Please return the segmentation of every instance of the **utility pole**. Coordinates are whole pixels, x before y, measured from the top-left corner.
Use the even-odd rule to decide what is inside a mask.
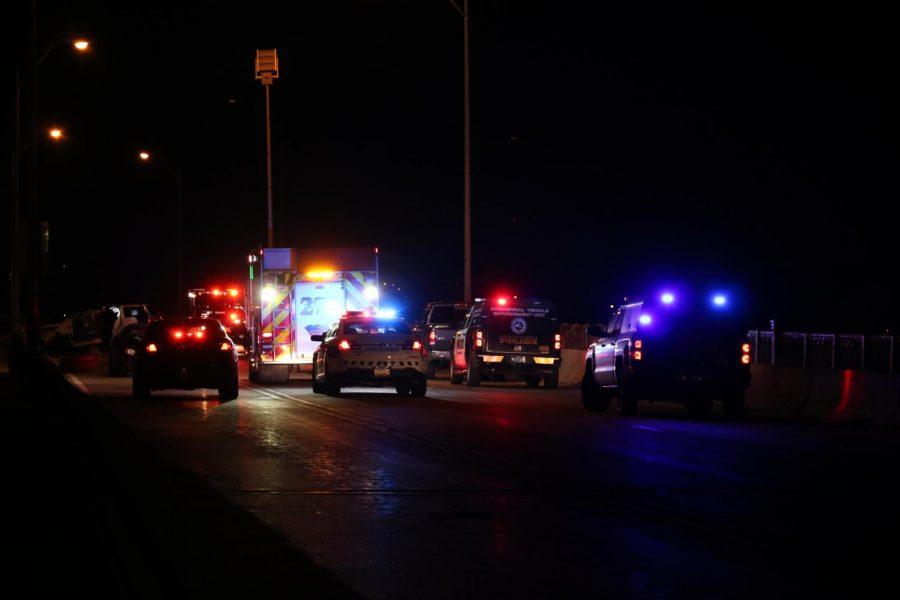
[[[21,280],[19,251],[20,251],[19,231],[20,227],[20,181],[19,177],[20,165],[21,139],[21,68],[20,63],[17,59],[15,73],[16,79],[15,106],[14,145],[12,155],[12,184],[10,208],[10,309],[14,329],[19,326],[21,317],[20,306],[21,299],[20,284]]]
[[[255,78],[261,81],[265,91],[265,114],[266,155],[267,191],[267,238],[269,247],[274,247],[273,187],[272,174],[270,98],[270,87],[278,76],[278,63],[277,52],[274,48],[270,50],[257,50],[255,66]]]
[[[470,100],[469,55],[469,21],[468,0],[463,0],[462,9],[456,0],[449,0],[451,4],[463,18],[464,40],[464,300],[467,304],[472,302],[472,260],[471,237],[471,176],[470,153]]]

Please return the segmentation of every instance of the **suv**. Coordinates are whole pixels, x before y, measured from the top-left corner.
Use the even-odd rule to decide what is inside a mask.
[[[555,303],[544,300],[501,297],[493,300],[477,299],[469,313],[463,328],[456,333],[453,345],[453,355],[450,365],[450,381],[456,385],[465,381],[470,386],[478,386],[483,379],[506,380],[525,380],[529,387],[538,387],[542,379],[546,388],[557,388],[559,379],[561,341]]]
[[[416,339],[409,325],[404,319],[393,317],[380,317],[367,312],[354,311],[346,313],[324,333],[311,335],[311,340],[321,342],[313,355],[312,366],[313,392],[339,396],[342,387],[357,386],[393,386],[400,395],[425,396],[427,389],[425,358],[421,342]]]
[[[636,414],[639,400],[674,401],[685,405],[691,415],[699,416],[708,413],[715,399],[722,401],[725,414],[738,417],[743,411],[746,388],[750,385],[751,347],[726,294],[716,293],[707,298],[676,297],[676,293],[664,292],[657,299],[633,301],[616,309],[606,326],[597,325],[587,328],[588,336],[600,338],[587,349],[581,388],[582,401],[588,411],[606,411],[614,396],[618,396],[620,413],[630,415]]]
[[[426,367],[428,379],[434,379],[437,367],[445,368],[450,364],[451,348],[457,330],[461,328],[465,322],[470,305],[464,303],[442,302],[431,302],[426,305],[421,330],[422,339],[427,340],[427,363]]]

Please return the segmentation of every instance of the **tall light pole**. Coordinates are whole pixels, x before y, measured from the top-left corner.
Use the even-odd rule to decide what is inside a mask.
[[[90,50],[90,43],[87,39],[58,40],[49,46],[39,56],[37,41],[37,3],[33,0],[31,14],[31,32],[30,59],[24,74],[20,61],[16,63],[14,148],[12,154],[12,192],[10,218],[11,268],[10,272],[11,312],[15,323],[21,319],[21,262],[29,264],[29,282],[27,327],[29,349],[38,350],[40,330],[40,274],[42,262],[42,237],[39,206],[38,147],[39,136],[38,91],[37,79],[38,69],[52,51],[61,45],[71,45],[77,52],[84,53]],[[22,154],[30,150],[31,154],[30,192],[27,206],[28,242],[25,262],[20,257],[21,224],[20,219],[20,203]],[[31,141],[22,147],[21,88],[30,79],[31,103]],[[61,129],[56,135],[49,133],[52,140],[62,139]]]
[[[449,0],[453,6],[463,18],[464,40],[464,301],[468,303],[472,302],[472,260],[471,237],[471,176],[470,153],[470,95],[469,62],[469,21],[468,0],[463,0],[462,9],[456,0]]]
[[[158,157],[159,161],[168,172],[175,178],[176,186],[176,238],[177,260],[177,296],[176,311],[180,314],[183,301],[183,215],[182,188],[182,178],[180,169],[175,168],[162,157]],[[138,158],[143,162],[149,162],[153,157],[149,151],[145,150],[138,151]]]
[[[278,61],[276,48],[268,50],[257,50],[255,65],[255,78],[261,81],[265,91],[265,114],[266,155],[267,189],[267,238],[269,247],[274,247],[273,187],[272,176],[271,137],[270,114],[270,87],[278,75]]]

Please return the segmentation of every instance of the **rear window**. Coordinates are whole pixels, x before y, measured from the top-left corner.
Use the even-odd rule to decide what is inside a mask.
[[[156,338],[169,335],[170,332],[177,330],[187,331],[203,328],[211,336],[219,337],[225,334],[224,329],[218,321],[213,319],[167,319],[163,320],[155,321],[147,328],[147,337]]]
[[[436,306],[432,309],[429,321],[430,325],[447,325],[451,327],[461,327],[466,317],[468,310],[467,308],[457,308],[453,306]]]
[[[410,330],[408,324],[402,320],[374,319],[367,319],[363,320],[356,320],[344,322],[344,333],[348,335],[359,334],[395,334],[410,335]]]

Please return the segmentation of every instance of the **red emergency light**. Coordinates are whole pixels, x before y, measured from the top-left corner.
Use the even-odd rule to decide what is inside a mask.
[[[505,297],[501,297],[497,299],[496,303],[501,306],[506,306],[509,300]]]

